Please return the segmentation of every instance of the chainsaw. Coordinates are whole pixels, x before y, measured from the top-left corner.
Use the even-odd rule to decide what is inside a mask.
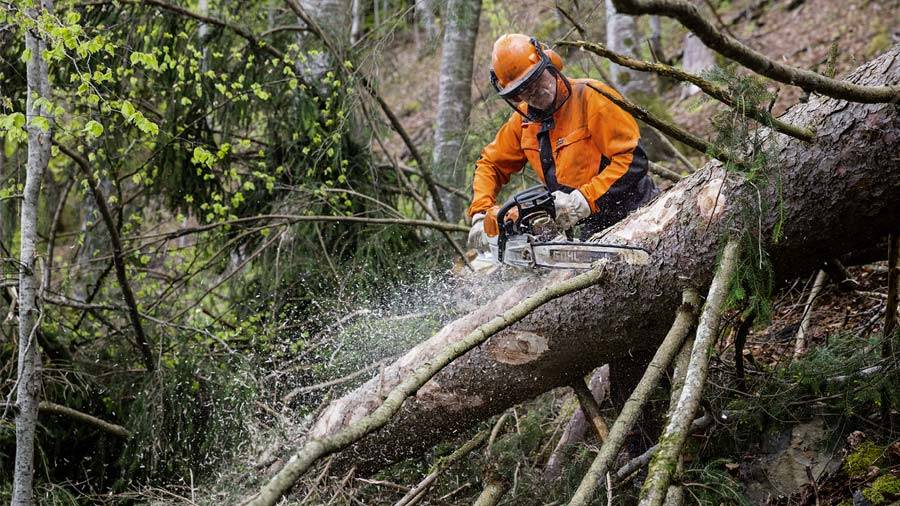
[[[597,261],[621,262],[642,265],[649,262],[649,253],[642,248],[581,241],[574,239],[572,230],[561,231],[555,220],[556,212],[553,195],[544,186],[535,186],[517,194],[499,209],[497,216],[500,231],[495,244],[491,242],[491,252],[496,261],[512,266],[529,268],[542,267],[547,268],[588,269]],[[510,220],[506,216],[514,210],[518,211],[510,214]]]

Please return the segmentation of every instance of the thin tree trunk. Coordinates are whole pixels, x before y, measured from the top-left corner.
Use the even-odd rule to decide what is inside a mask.
[[[896,352],[897,346],[898,298],[898,292],[900,292],[900,233],[895,231],[888,237],[888,289],[885,314],[885,321],[883,330],[882,359],[890,360]],[[881,393],[882,407],[881,411],[882,423],[893,431],[892,402],[889,387],[885,384]]]
[[[0,199],[0,243],[5,247],[11,247],[11,239],[16,222],[15,217],[16,199]],[[15,175],[11,172],[7,174],[8,165],[5,150],[5,134],[0,133],[0,185],[5,185],[8,179]]]
[[[415,12],[416,16],[421,23],[425,36],[422,49],[428,49],[434,42],[438,35],[437,24],[435,14],[435,7],[434,0],[415,0]]]
[[[37,420],[41,377],[37,353],[36,328],[39,324],[39,309],[36,304],[38,280],[35,270],[36,265],[37,215],[41,181],[49,161],[51,145],[51,139],[49,111],[42,107],[35,110],[34,102],[38,97],[50,99],[50,92],[47,62],[42,58],[47,46],[46,42],[38,37],[36,30],[26,30],[26,47],[32,54],[26,65],[27,79],[26,116],[28,120],[28,155],[24,193],[21,208],[20,228],[19,315],[16,417],[16,453],[13,480],[12,505],[34,505],[33,488],[34,460],[34,439]],[[52,8],[52,0],[40,0],[39,9],[28,9],[28,16],[35,19]],[[46,120],[45,131],[36,121],[39,117]]]
[[[635,17],[618,13],[612,0],[606,0],[606,44],[609,49],[620,54],[639,59],[643,59],[640,50],[640,45],[642,38]],[[653,92],[652,75],[640,72],[614,64],[610,64],[610,74],[615,87],[625,95],[634,97],[642,94],[646,95]]]
[[[461,156],[469,122],[474,53],[481,8],[481,0],[450,0],[446,8],[438,102],[434,143],[432,173],[453,187],[462,188],[466,186],[467,167]],[[441,200],[449,222],[456,222],[461,218],[463,209],[459,201],[451,195],[442,193]]]
[[[351,17],[350,40],[350,44],[354,44],[360,39],[362,13],[361,9],[360,0],[352,0],[351,7]]]
[[[688,32],[685,36],[683,46],[682,68],[687,73],[699,75],[703,72],[710,69],[715,66],[715,60],[714,53],[708,48],[692,32]],[[682,98],[686,98],[699,92],[700,88],[694,84],[686,85],[682,93]]]
[[[725,173],[716,161],[681,181],[655,201],[604,232],[603,241],[645,248],[651,253],[649,265],[609,265],[614,279],[544,306],[447,367],[405,401],[398,415],[376,433],[371,434],[335,459],[335,468],[353,460],[360,472],[377,469],[387,463],[423,452],[442,438],[545,391],[565,385],[603,363],[638,364],[647,360],[668,330],[686,284],[705,285],[710,282],[723,235],[741,225],[742,209],[762,203],[770,212],[752,216],[764,239],[780,222],[782,240],[764,243],[773,265],[775,279],[784,279],[817,267],[823,259],[835,257],[872,243],[895,228],[900,209],[900,168],[896,159],[883,155],[895,147],[900,121],[893,105],[859,104],[813,96],[809,102],[795,107],[782,119],[817,125],[818,138],[812,146],[781,134],[774,137],[771,168],[779,172],[777,179],[747,183],[738,173]],[[381,371],[377,377],[328,406],[310,431],[313,438],[332,434],[373,411],[391,389],[449,345],[459,342],[472,330],[541,288],[574,275],[567,271],[525,277],[498,298],[449,325]],[[856,70],[850,80],[869,85],[900,81],[900,49],[896,47]]]

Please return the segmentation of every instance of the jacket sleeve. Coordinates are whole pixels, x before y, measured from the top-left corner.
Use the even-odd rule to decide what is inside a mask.
[[[602,156],[598,173],[578,189],[589,203],[592,214],[598,211],[597,202],[631,167],[640,137],[639,127],[631,114],[617,106],[599,93],[590,91],[590,98],[588,124],[592,139]],[[618,96],[616,92],[598,82],[595,86],[602,87],[608,93]]]
[[[494,140],[483,149],[476,166],[473,183],[473,200],[467,211],[468,216],[485,211],[495,205],[497,196],[502,186],[508,182],[511,175],[521,170],[527,159],[521,147],[521,119],[518,114],[514,113],[499,130]]]

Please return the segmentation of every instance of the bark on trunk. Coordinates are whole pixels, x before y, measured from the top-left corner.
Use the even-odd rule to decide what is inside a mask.
[[[465,188],[467,171],[460,157],[469,122],[474,52],[481,9],[481,0],[450,0],[446,8],[437,115],[435,132],[432,173],[455,188]],[[441,199],[449,222],[457,222],[462,215],[461,202],[452,195],[443,192]]]
[[[36,304],[38,280],[35,270],[38,202],[42,177],[49,161],[51,144],[50,119],[48,109],[44,107],[35,108],[34,102],[38,97],[50,99],[47,62],[42,58],[48,44],[37,36],[36,31],[26,30],[26,47],[32,54],[27,63],[27,91],[26,114],[28,121],[28,155],[24,193],[21,208],[20,228],[19,315],[16,415],[16,453],[13,480],[12,505],[30,505],[34,503],[33,490],[34,441],[38,413],[40,378],[35,331],[39,311]],[[35,19],[52,8],[51,0],[41,0],[39,10],[29,8],[28,15]]]
[[[684,37],[682,67],[685,72],[697,75],[715,66],[715,60],[714,53],[708,48],[703,43],[697,36],[690,32]],[[699,92],[700,88],[693,84],[687,84],[682,93],[682,98],[686,98]]]
[[[0,244],[6,247],[11,247],[11,240],[16,221],[14,216],[16,199],[2,199],[0,202]],[[5,185],[9,179],[15,180],[15,173],[11,170],[9,170],[5,151],[5,135],[0,134],[0,185]]]
[[[547,390],[570,383],[601,364],[644,365],[670,327],[683,290],[688,284],[705,291],[713,275],[716,259],[729,233],[743,228],[740,217],[763,202],[766,213],[749,213],[753,225],[760,223],[762,237],[768,237],[782,216],[782,240],[765,244],[779,280],[811,270],[823,259],[835,257],[873,242],[890,231],[900,213],[900,162],[892,154],[900,136],[900,118],[893,104],[859,104],[817,96],[793,109],[782,119],[816,126],[818,135],[812,146],[776,133],[770,182],[747,183],[739,174],[726,173],[715,160],[606,232],[603,241],[647,248],[652,258],[647,266],[617,265],[600,284],[547,304],[454,362],[408,399],[393,421],[343,453],[341,460],[352,461],[359,471],[368,471],[421,452],[443,438]],[[372,411],[391,388],[437,352],[539,288],[573,276],[571,271],[529,274],[503,294],[480,309],[448,325],[353,392],[331,403],[310,431],[315,437],[329,434]],[[899,45],[853,72],[852,81],[866,85],[891,84],[900,81]]]
[[[634,17],[618,13],[611,0],[606,0],[606,45],[611,50],[634,58],[643,59],[640,51],[641,35]],[[637,93],[648,94],[653,92],[652,74],[637,71],[614,64],[610,64],[610,75],[616,88],[626,96],[633,96]]]
[[[415,14],[424,32],[423,50],[431,47],[438,35],[438,28],[435,15],[435,5],[433,0],[415,0]]]

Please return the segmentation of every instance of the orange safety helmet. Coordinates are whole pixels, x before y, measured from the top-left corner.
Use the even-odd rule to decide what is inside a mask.
[[[490,75],[491,83],[500,96],[517,112],[528,120],[541,122],[551,117],[571,95],[571,85],[560,73],[563,67],[563,60],[557,53],[538,42],[535,38],[520,34],[506,34],[497,39],[493,47]],[[568,88],[565,98],[549,111],[536,111],[529,107],[524,112],[518,105],[519,99],[517,95],[540,76],[546,68]]]
[[[535,38],[520,34],[505,34],[498,38],[493,47],[491,70],[491,82],[502,98],[513,98],[517,93],[540,75],[542,71],[552,65],[557,71],[561,71],[563,67],[563,60],[557,53],[538,42]]]

